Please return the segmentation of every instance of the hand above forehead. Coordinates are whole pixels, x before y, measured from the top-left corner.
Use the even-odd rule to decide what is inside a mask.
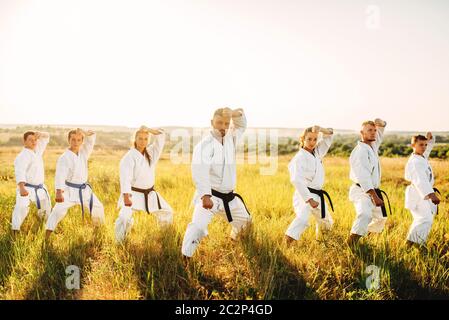
[[[381,127],[385,127],[387,123],[385,123],[387,122],[379,118],[376,118],[374,121],[375,125]]]
[[[427,140],[432,140],[433,138],[433,136],[431,132],[427,132],[426,136]]]
[[[227,107],[225,108],[223,108],[223,112],[222,113],[223,117],[227,117],[229,118],[234,117],[238,117],[242,115],[243,114],[243,110],[242,108],[238,108],[233,110]]]

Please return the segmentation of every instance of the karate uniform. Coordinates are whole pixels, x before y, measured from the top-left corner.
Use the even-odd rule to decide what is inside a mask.
[[[412,184],[407,187],[405,193],[405,208],[411,211],[413,217],[413,221],[406,239],[418,244],[424,244],[426,241],[431,229],[435,213],[437,212],[437,207],[427,196],[434,192],[434,176],[432,168],[428,160],[431,151],[435,141],[435,137],[429,144],[423,156],[412,154],[407,162],[405,170],[405,179]]]
[[[63,190],[64,201],[60,203],[56,203],[47,221],[46,229],[54,231],[59,222],[64,218],[69,208],[76,205],[83,205],[87,214],[91,198],[92,196],[93,206],[91,213],[93,224],[104,224],[104,209],[103,205],[98,199],[90,187],[86,187],[82,192],[83,203],[80,202],[79,189],[67,186],[66,181],[70,183],[79,184],[87,183],[88,179],[88,160],[93,150],[95,142],[96,134],[84,137],[84,142],[79,151],[78,155],[68,149],[58,158],[55,175],[55,190],[59,189]]]
[[[212,189],[222,193],[230,193],[235,189],[236,183],[236,146],[238,139],[242,137],[246,127],[246,118],[243,113],[240,117],[233,117],[233,127],[231,127],[223,138],[223,144],[215,138],[212,132],[205,136],[194,148],[192,159],[192,177],[196,187],[196,191],[193,198],[194,210],[192,220],[188,226],[183,240],[182,249],[182,254],[188,257],[192,257],[201,239],[208,234],[208,226],[214,215],[218,215],[226,219],[225,206],[222,199],[216,196],[212,196],[213,209],[203,209],[201,197],[212,194]],[[232,218],[231,227],[231,238],[235,240],[239,232],[251,222],[251,217],[245,206],[244,202],[237,196],[229,203],[229,207]]]
[[[118,207],[121,208],[119,215],[115,223],[115,228],[116,240],[119,242],[123,241],[133,224],[133,211],[148,211],[156,215],[161,225],[168,225],[172,223],[173,217],[173,210],[163,197],[154,190],[148,194],[147,204],[145,204],[145,195],[141,192],[132,191],[132,188],[145,189],[153,188],[155,183],[155,171],[156,165],[162,153],[165,141],[165,132],[155,136],[155,141],[147,146],[147,151],[151,160],[151,165],[144,155],[134,148],[130,149],[120,161],[120,178],[121,194],[118,203]],[[124,206],[123,193],[131,194],[132,207]]]
[[[16,194],[16,203],[12,215],[12,229],[18,231],[28,214],[30,201],[38,205],[37,201],[39,198],[40,210],[38,207],[38,214],[40,218],[45,218],[50,214],[51,208],[51,203],[47,188],[44,183],[44,171],[43,154],[49,141],[49,136],[38,139],[35,151],[24,147],[15,159],[14,164],[16,181],[18,185],[21,182],[27,183],[35,186],[42,185],[44,189],[41,188],[36,191],[34,188],[25,186],[25,188],[28,192],[28,196],[20,196],[20,188],[17,186]]]
[[[286,235],[296,240],[298,240],[302,234],[309,225],[309,219],[311,212],[317,221],[316,230],[317,237],[321,228],[328,230],[333,226],[333,220],[329,212],[325,201],[322,205],[319,195],[310,192],[308,188],[317,190],[321,190],[323,186],[325,178],[325,174],[322,160],[327,153],[332,143],[332,135],[325,135],[317,144],[313,154],[301,148],[288,165],[291,183],[295,186],[295,190],[293,198],[293,205],[296,215],[296,217],[289,226],[286,232]],[[314,209],[307,202],[310,198],[320,203],[318,207]],[[321,206],[325,205],[325,218],[323,219],[321,215]]]
[[[365,192],[371,189],[379,189],[381,181],[381,171],[380,162],[378,154],[379,148],[383,138],[385,127],[378,127],[377,132],[376,141],[369,145],[360,141],[353,150],[350,156],[350,179],[355,183],[350,187],[349,194],[349,199],[354,204],[356,212],[356,217],[351,229],[351,233],[363,236],[368,232],[379,233],[383,230],[386,220],[382,213],[381,207],[376,207],[372,201],[370,195]],[[355,185],[358,183],[360,186]]]

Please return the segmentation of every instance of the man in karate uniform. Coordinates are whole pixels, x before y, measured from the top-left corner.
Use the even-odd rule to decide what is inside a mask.
[[[317,221],[316,228],[316,239],[319,241],[321,230],[330,230],[333,224],[333,220],[329,212],[324,199],[325,194],[330,201],[330,196],[322,189],[325,179],[324,167],[322,163],[324,157],[327,153],[332,143],[333,135],[333,130],[314,126],[305,129],[300,138],[300,149],[291,161],[288,166],[290,174],[290,179],[295,188],[295,192],[293,198],[293,204],[296,216],[286,231],[286,240],[288,244],[292,243],[294,240],[298,240],[309,225],[309,219],[311,212]],[[319,139],[317,139],[320,132],[323,136]]]
[[[434,185],[435,180],[431,165],[428,160],[431,151],[436,140],[429,131],[427,137],[420,135],[414,136],[411,141],[413,152],[406,165],[405,172],[405,179],[412,184],[407,187],[405,193],[405,207],[412,212],[413,222],[407,236],[407,245],[423,245],[426,241],[431,229],[435,213],[437,213],[437,207],[440,201],[435,192]]]
[[[367,121],[362,124],[361,135],[361,140],[353,150],[350,157],[350,179],[355,183],[350,187],[349,194],[349,199],[353,202],[356,212],[356,217],[351,229],[351,233],[348,240],[348,244],[352,246],[358,242],[360,238],[368,233],[379,233],[383,230],[386,220],[386,211],[380,188],[381,178],[381,171],[380,162],[378,154],[379,148],[383,138],[386,122],[380,119],[373,121]]]
[[[236,151],[237,139],[241,138],[246,128],[246,118],[242,109],[232,110],[228,108],[222,108],[215,111],[211,124],[214,129],[195,146],[192,159],[192,176],[197,189],[193,199],[194,209],[192,220],[187,227],[182,246],[182,254],[186,257],[192,257],[201,239],[208,234],[208,226],[214,215],[218,215],[228,220],[232,226],[231,238],[235,240],[240,231],[250,224],[251,218],[241,197],[233,192],[236,185]],[[229,126],[232,118],[232,127]]]
[[[121,194],[118,205],[121,209],[118,217],[115,223],[115,233],[117,242],[122,242],[130,230],[133,224],[133,211],[145,211],[156,215],[161,226],[166,226],[171,224],[173,219],[173,210],[161,195],[154,189],[155,179],[155,171],[156,165],[162,153],[165,142],[165,132],[161,129],[152,129],[142,125],[136,132],[134,138],[134,148],[131,148],[120,161],[120,178]],[[155,135],[155,141],[149,145],[149,140],[150,134]]]
[[[14,233],[18,233],[23,222],[28,214],[30,202],[36,203],[39,217],[44,219],[47,218],[51,210],[51,202],[47,188],[44,184],[44,171],[43,154],[49,141],[49,134],[45,132],[39,132],[27,131],[24,135],[24,147],[14,161],[15,175],[17,184],[16,197],[16,202],[12,216],[12,229]]]
[[[95,195],[92,189],[88,183],[88,160],[93,150],[96,136],[93,131],[85,132],[79,129],[69,131],[68,138],[70,146],[59,158],[57,162],[55,175],[56,203],[47,221],[46,230],[47,228],[47,238],[54,231],[59,222],[64,218],[69,208],[76,205],[81,205],[82,213],[84,218],[85,207],[89,209],[93,223],[97,225],[104,223],[104,208],[102,204]]]

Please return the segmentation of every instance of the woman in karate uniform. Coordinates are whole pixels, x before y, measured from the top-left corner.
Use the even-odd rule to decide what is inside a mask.
[[[293,204],[296,216],[286,231],[286,240],[289,244],[296,240],[298,240],[309,225],[308,221],[311,213],[317,221],[316,234],[318,239],[321,228],[328,230],[333,226],[333,220],[327,209],[323,196],[323,192],[322,188],[325,176],[322,160],[331,146],[333,134],[333,130],[314,126],[305,129],[300,138],[300,149],[293,159],[289,163],[288,167],[290,174],[291,181],[295,188],[295,192],[293,198]],[[322,138],[319,139],[319,133],[322,133]]]
[[[162,153],[165,141],[165,134],[162,129],[152,129],[142,126],[136,132],[134,138],[134,147],[130,149],[120,161],[120,180],[121,194],[118,203],[120,210],[119,215],[115,223],[115,233],[117,242],[122,242],[130,230],[133,224],[133,211],[144,211],[155,214],[161,226],[166,226],[171,224],[173,219],[173,210],[161,195],[155,191],[154,187],[155,181],[155,171],[156,165]],[[150,133],[155,136],[155,141],[151,144],[149,144]]]

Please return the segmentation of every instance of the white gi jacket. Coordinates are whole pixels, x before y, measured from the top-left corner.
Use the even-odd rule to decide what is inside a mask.
[[[242,137],[247,126],[247,122],[244,113],[238,117],[233,117],[233,127],[231,127],[223,138],[223,145],[215,138],[211,132],[206,135],[194,148],[193,152],[191,169],[194,182],[197,190],[194,197],[194,202],[205,195],[212,195],[212,189],[224,193],[228,193],[234,190],[236,186],[236,147],[238,139]]]
[[[165,142],[165,132],[155,136],[155,141],[147,146],[147,151],[151,159],[151,166],[148,162],[144,155],[135,148],[131,148],[123,157],[120,162],[120,182],[121,194],[118,203],[119,207],[123,206],[123,194],[128,193],[132,195],[133,207],[136,207],[139,202],[139,207],[145,208],[144,197],[143,193],[132,191],[130,187],[135,187],[141,189],[148,189],[155,186],[155,171],[156,165],[162,153]],[[154,195],[153,191],[150,196],[151,197],[155,196]]]
[[[313,197],[308,188],[320,190],[322,189],[325,179],[325,173],[322,160],[327,153],[332,143],[333,135],[323,135],[322,139],[319,140],[314,151],[314,155],[302,148],[297,153],[287,166],[290,173],[290,178],[291,182],[295,187],[294,202],[300,198],[305,202]]]
[[[14,160],[14,165],[16,181],[17,185],[21,182],[27,183],[35,185],[44,184],[44,168],[43,155],[50,138],[47,136],[38,139],[35,151],[24,147]],[[29,187],[25,187],[29,194],[31,200],[35,201],[35,190]],[[41,189],[38,190],[38,195],[40,199],[46,199],[47,195],[45,191]],[[20,192],[18,186],[16,192]]]
[[[433,188],[435,180],[433,171],[428,159],[435,142],[435,136],[428,144],[426,151],[423,156],[413,154],[410,156],[405,168],[405,179],[412,184],[406,188],[405,197],[405,207],[410,210],[414,210],[421,201],[429,201],[431,204],[432,212],[436,212],[437,206],[433,204],[430,200],[426,198],[429,194],[434,192]]]
[[[64,197],[65,201],[78,202],[79,204],[79,190],[77,189],[66,186],[65,181],[78,184],[88,183],[88,160],[93,150],[96,138],[96,134],[84,137],[84,142],[77,155],[68,149],[58,158],[55,175],[55,189],[60,189],[64,190]],[[91,193],[90,188],[83,189],[83,201],[88,203]]]
[[[384,127],[378,127],[376,141],[370,146],[367,144],[360,141],[358,143],[351,153],[350,158],[350,179],[355,183],[360,184],[361,188],[364,193],[371,189],[375,189],[380,187],[381,179],[381,168],[378,153],[384,134]]]

